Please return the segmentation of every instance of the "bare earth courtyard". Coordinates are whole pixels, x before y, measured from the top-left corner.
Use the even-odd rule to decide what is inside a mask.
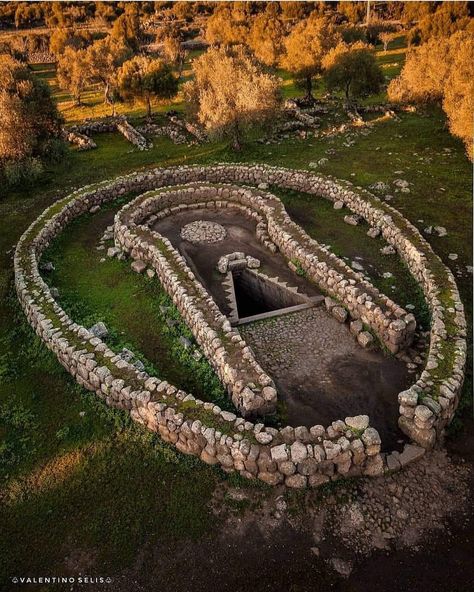
[[[405,363],[385,357],[379,352],[368,352],[361,349],[351,335],[349,329],[332,318],[319,306],[307,310],[244,326],[241,330],[263,366],[274,378],[286,406],[287,422],[292,426],[321,424],[326,426],[336,418],[366,414],[370,416],[373,425],[379,432],[387,450],[399,448],[404,436],[396,427],[396,418],[398,410],[395,394],[409,385]]]

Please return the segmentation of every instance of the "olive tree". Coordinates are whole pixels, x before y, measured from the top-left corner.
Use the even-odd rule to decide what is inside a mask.
[[[249,38],[249,44],[255,55],[261,62],[269,66],[276,66],[280,60],[283,52],[283,41],[284,29],[276,3],[273,3],[268,5],[266,10],[255,17],[253,20]]]
[[[340,35],[333,24],[326,17],[320,17],[314,12],[308,19],[297,24],[286,38],[284,43],[286,52],[283,58],[283,66],[293,74],[297,82],[303,85],[306,89],[306,100],[313,100],[312,90],[314,77],[322,73],[322,62],[324,57],[340,40]]]
[[[76,105],[81,105],[81,97],[89,81],[89,68],[87,62],[87,54],[85,49],[74,50],[72,47],[66,47],[63,52],[59,57],[57,64],[57,77],[59,85],[63,90],[67,90],[72,96]]]
[[[474,53],[474,43],[472,35],[466,31],[460,31],[447,38],[435,39],[410,50],[400,76],[392,80],[388,87],[388,96],[390,100],[398,102],[413,101],[423,103],[440,103],[447,114],[450,132],[461,138],[465,144],[469,158],[473,158],[474,69],[472,57]]]
[[[142,102],[146,107],[148,117],[151,117],[152,102],[156,99],[160,100],[169,99],[176,95],[178,88],[178,81],[172,70],[171,66],[164,61],[143,56],[136,56],[125,62],[124,62],[118,74],[118,86],[121,94],[128,100],[136,100]]]
[[[236,46],[232,48],[212,48],[193,62],[193,80],[186,83],[184,90],[189,112],[208,132],[211,136],[228,138],[233,148],[240,151],[245,133],[254,125],[261,125],[275,117],[281,103],[280,82],[275,76],[265,71],[261,65],[249,51],[242,46]]]
[[[8,55],[0,55],[0,79],[2,83],[0,87],[0,178],[0,186],[18,181],[25,182],[30,181],[41,172],[41,157],[52,158],[54,147],[58,148],[62,121],[52,97],[48,85],[33,75],[26,65]]]
[[[328,90],[339,90],[344,91],[347,102],[354,98],[379,92],[384,80],[382,71],[373,53],[368,47],[361,43],[357,43],[351,46],[340,44],[334,51],[329,54],[324,61],[325,68],[324,79]]]
[[[86,65],[88,72],[88,76],[91,82],[100,84],[103,89],[105,103],[111,105],[115,115],[115,101],[117,93],[118,81],[118,72],[120,67],[127,59],[131,57],[131,51],[126,45],[109,37],[94,42],[87,50],[86,57]]]

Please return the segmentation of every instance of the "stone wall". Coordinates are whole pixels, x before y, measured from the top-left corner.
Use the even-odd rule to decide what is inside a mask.
[[[108,117],[101,119],[91,120],[87,120],[80,124],[74,125],[64,131],[70,142],[77,143],[74,139],[80,137],[87,138],[95,145],[93,141],[88,136],[95,133],[108,133],[117,131],[123,135],[128,141],[140,150],[147,150],[153,146],[141,133],[130,124],[124,116],[116,116],[114,117]]]
[[[219,465],[226,471],[239,471],[244,477],[257,478],[269,484],[285,483],[288,487],[314,486],[343,476],[378,475],[385,470],[396,470],[424,450],[408,445],[403,454],[380,455],[380,438],[365,416],[336,421],[326,428],[322,426],[274,429],[221,410],[212,403],[205,403],[167,383],[138,370],[111,351],[106,344],[69,318],[54,299],[38,271],[38,262],[43,251],[71,220],[90,209],[131,191],[142,192],[161,186],[200,181],[214,182],[269,183],[343,201],[347,207],[381,230],[385,240],[395,247],[423,288],[432,316],[430,350],[426,367],[417,383],[400,395],[400,427],[422,446],[430,447],[453,416],[462,383],[466,352],[466,326],[462,306],[452,274],[441,262],[417,230],[396,211],[360,189],[306,172],[263,166],[226,165],[206,167],[180,167],[135,173],[112,181],[84,187],[52,205],[22,235],[15,252],[15,280],[18,296],[30,323],[47,346],[78,382],[105,399],[107,404],[130,410],[132,418],[140,422],[185,453],[197,455],[205,462]]]
[[[147,150],[151,148],[152,144],[137,130],[128,122],[128,121],[124,120],[117,123],[116,128],[129,142],[135,146],[140,150]]]
[[[66,141],[77,146],[80,151],[88,150],[96,148],[97,146],[96,144],[91,138],[84,134],[79,132],[68,130],[63,130],[63,136]]]
[[[139,224],[149,216],[164,217],[192,207],[200,206],[214,208],[232,205],[257,222],[257,238],[273,252],[277,247],[288,261],[297,261],[310,280],[316,283],[325,293],[330,295],[346,308],[353,319],[359,319],[375,333],[383,344],[394,354],[411,345],[416,325],[414,315],[405,311],[384,295],[340,259],[307,235],[298,225],[291,221],[281,201],[270,192],[244,187],[193,184],[195,185],[143,195],[124,208],[124,216],[119,215],[118,220],[126,227],[128,223]],[[120,242],[120,233],[116,233],[116,237]],[[186,274],[190,272],[185,263]]]
[[[161,213],[172,214],[187,208],[188,204],[202,202],[208,207],[216,203],[204,201],[216,196],[214,188],[192,187],[178,191],[173,189],[151,194],[144,194],[122,208],[115,218],[114,231],[116,245],[134,259],[144,261],[154,269],[161,283],[171,297],[220,379],[227,388],[235,406],[245,417],[257,414],[266,414],[275,410],[277,399],[273,381],[262,369],[238,332],[234,329],[188,266],[184,258],[173,247],[169,240],[141,223],[152,214]],[[177,206],[171,207],[174,202]]]

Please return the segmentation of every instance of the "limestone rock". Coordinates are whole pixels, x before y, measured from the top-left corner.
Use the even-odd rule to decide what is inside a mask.
[[[369,417],[366,415],[359,415],[352,417],[346,417],[345,422],[349,427],[358,430],[366,430],[369,425]]]
[[[89,332],[100,339],[103,339],[107,337],[109,333],[107,328],[105,324],[101,321],[89,328]]]
[[[374,339],[371,333],[367,331],[361,331],[357,336],[357,340],[360,345],[364,348],[368,348],[373,344],[374,340]]]
[[[147,267],[146,263],[140,260],[135,260],[137,261],[133,261],[131,265],[131,269],[137,273],[143,273]]]
[[[340,306],[335,306],[331,309],[331,313],[338,322],[343,323],[346,321],[348,314],[345,308],[344,308]]]

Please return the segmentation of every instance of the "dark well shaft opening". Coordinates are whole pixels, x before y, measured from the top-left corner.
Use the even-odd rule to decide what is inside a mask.
[[[243,270],[233,272],[233,277],[235,294],[239,318],[243,318],[277,310],[298,305],[307,303],[308,299],[299,294],[293,292],[275,282],[269,280],[247,270]]]

